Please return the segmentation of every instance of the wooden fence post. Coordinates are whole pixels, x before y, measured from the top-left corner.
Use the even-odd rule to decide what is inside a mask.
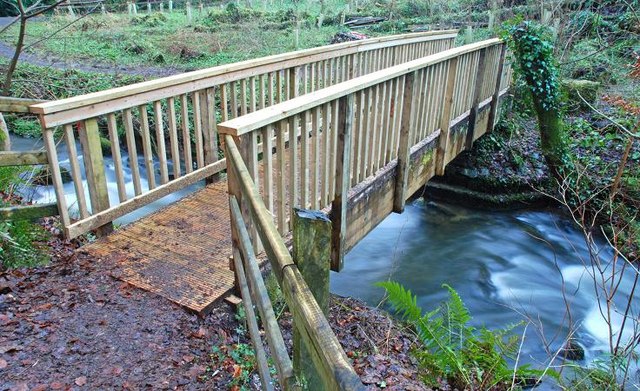
[[[173,11],[173,0],[169,0],[168,4],[169,12],[170,13],[174,12]]]
[[[70,218],[68,212],[61,173],[57,155],[56,144],[54,138],[54,129],[45,129],[43,133],[44,139],[44,144],[47,151],[47,160],[48,160],[57,201],[59,214],[61,222],[65,231],[65,235],[67,234],[66,230],[70,223]]]
[[[10,151],[11,149],[11,145],[9,133],[7,125],[2,113],[0,113],[0,151]]]
[[[159,10],[161,14],[162,13],[164,12],[164,4],[161,2],[159,6]]]
[[[137,15],[137,5],[135,1],[132,4],[133,14],[134,16]]]
[[[506,54],[506,43],[501,43],[501,49],[497,73],[494,92],[492,97],[490,110],[488,119],[486,132],[492,132],[495,125],[497,115],[497,111],[499,106],[500,88],[504,69],[504,65]]]
[[[152,10],[152,7],[150,2],[147,2],[147,10],[148,14],[151,14]]]
[[[110,207],[105,170],[97,119],[93,118],[84,121],[84,129],[79,129],[79,138],[82,146],[86,176],[91,203],[92,215],[107,209]],[[113,224],[109,223],[96,229],[98,237],[104,236],[113,231]]]
[[[292,216],[293,222],[293,259],[324,315],[328,316],[330,294],[329,293],[329,271],[331,251],[330,246],[332,231],[332,223],[323,212],[294,208]],[[296,326],[296,321],[294,316],[293,351],[293,366],[296,377],[303,379],[308,385],[313,385],[312,389],[323,390],[324,386],[321,376],[311,360],[311,356],[301,337],[300,332]]]
[[[468,120],[468,126],[465,143],[465,149],[470,150],[473,145],[474,135],[481,96],[480,96],[485,76],[487,47],[480,50],[479,55],[478,67],[476,71],[475,82],[473,93],[472,105]]]
[[[414,127],[414,83],[416,71],[405,75],[402,99],[402,112],[397,166],[397,170],[395,186],[393,211],[397,213],[402,213],[404,209],[407,192],[409,165],[411,141],[412,142],[411,131]]]
[[[337,129],[338,135],[335,181],[335,197],[332,202],[331,210],[332,230],[331,257],[331,269],[335,271],[340,271],[343,267],[345,247],[345,239],[347,226],[346,217],[350,179],[350,170],[352,135],[354,108],[354,94],[352,93],[343,97],[338,100],[338,125]]]
[[[192,22],[192,14],[191,3],[189,2],[186,3],[186,8],[187,22],[190,23]]]
[[[453,97],[455,89],[456,78],[458,62],[458,57],[455,57],[449,60],[449,66],[445,88],[445,93],[439,126],[440,131],[439,142],[436,157],[436,175],[444,175],[445,167],[447,163],[447,151],[449,147],[451,114],[453,102]]]

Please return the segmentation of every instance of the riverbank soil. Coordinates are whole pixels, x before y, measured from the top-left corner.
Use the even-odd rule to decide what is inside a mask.
[[[253,354],[241,317],[231,305],[221,301],[205,318],[199,318],[167,300],[131,286],[108,276],[111,265],[74,250],[70,243],[61,243],[50,265],[29,269],[15,269],[0,273],[0,390],[129,389],[182,389],[186,390],[239,389],[258,389],[259,380],[253,369]],[[356,300],[335,297],[332,301],[330,322],[363,382],[371,387],[401,390],[423,390],[417,368],[409,353],[414,343],[413,334],[393,323],[389,316]],[[285,311],[280,318],[285,338],[291,347],[291,318]]]

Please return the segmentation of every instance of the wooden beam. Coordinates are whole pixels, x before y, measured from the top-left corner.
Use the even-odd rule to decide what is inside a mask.
[[[31,105],[40,104],[47,102],[48,101],[42,100],[28,99],[9,97],[0,97],[0,112],[13,113],[31,113],[30,107]]]
[[[440,133],[438,149],[436,155],[436,175],[444,175],[445,167],[447,163],[447,152],[449,148],[451,118],[451,114],[453,103],[453,97],[455,89],[456,77],[458,62],[458,58],[457,57],[450,59],[448,70],[443,107],[441,114],[439,125]]]
[[[487,126],[487,132],[492,132],[496,122],[497,112],[499,104],[500,90],[503,73],[507,47],[506,43],[501,44],[501,48],[498,67],[496,79],[494,92],[492,97],[491,104]]]
[[[398,155],[397,174],[395,184],[393,212],[403,213],[407,196],[407,185],[409,169],[410,148],[413,137],[411,137],[411,130],[415,128],[414,113],[415,109],[414,94],[414,83],[416,72],[405,75],[404,79],[404,83],[402,99],[401,125],[400,130]]]
[[[43,217],[58,215],[58,207],[56,203],[51,203],[49,204],[42,204],[23,206],[16,206],[0,208],[0,220],[36,220]]]
[[[46,151],[25,151],[21,152],[5,151],[0,151],[0,167],[9,166],[36,165],[44,165],[48,164],[48,160]]]
[[[343,267],[345,248],[345,240],[347,223],[346,219],[349,187],[350,183],[350,171],[354,108],[354,94],[350,94],[339,99],[338,104],[338,125],[337,129],[338,135],[336,166],[335,179],[335,196],[331,205],[332,236],[331,247],[331,269],[335,271],[340,271]],[[330,175],[333,173],[326,173]]]
[[[85,120],[84,125],[79,132],[79,136],[83,152],[86,176],[91,204],[91,212],[94,214],[109,209],[109,201],[103,154],[102,153],[97,118]],[[98,236],[104,236],[112,232],[113,226],[111,222],[107,222],[102,226],[96,228]]]
[[[465,143],[465,149],[470,150],[473,145],[474,135],[480,100],[481,98],[480,94],[483,86],[486,66],[486,58],[487,50],[486,48],[479,51],[479,56],[478,65],[476,71],[475,84],[473,93],[472,106],[470,111],[469,120]]]
[[[323,314],[328,317],[330,295],[329,291],[330,259],[331,253],[330,246],[332,230],[331,222],[325,214],[320,211],[316,211],[294,208],[293,215],[293,259]],[[302,340],[301,334],[294,320],[293,347],[293,366],[296,377],[305,379],[308,385],[314,384],[314,389],[321,390],[322,378],[312,361],[307,359],[310,353]]]

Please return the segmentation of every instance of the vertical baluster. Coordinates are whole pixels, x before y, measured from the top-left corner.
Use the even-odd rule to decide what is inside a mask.
[[[241,115],[246,115],[248,111],[247,92],[247,80],[243,78],[240,82],[240,109]]]
[[[160,165],[161,183],[164,184],[168,182],[168,171],[166,155],[163,120],[161,102],[156,100],[153,105],[154,109],[154,118],[156,135],[156,139],[157,153]]]
[[[181,110],[183,149],[185,165],[186,173],[191,173],[193,169],[192,155],[191,148],[191,138],[189,126],[188,98],[188,97],[185,93],[181,97]],[[223,113],[224,116],[224,110]]]
[[[255,76],[251,76],[249,79],[249,94],[250,112],[252,112],[256,111],[257,106],[256,93],[256,89]]]
[[[377,113],[377,126],[378,130],[376,138],[376,156],[375,169],[376,171],[382,167],[384,158],[383,145],[384,133],[387,129],[384,129],[386,114],[384,111],[385,109],[386,91],[386,84],[382,83],[380,86],[381,92],[379,101],[376,109]]]
[[[369,102],[370,110],[368,121],[368,146],[367,177],[375,174],[374,166],[375,158],[375,142],[377,130],[377,105],[379,94],[379,86],[375,85],[370,88],[369,95]]]
[[[273,72],[268,74],[268,87],[267,85],[268,97],[267,104],[270,106],[274,105],[275,103],[274,85],[275,79],[274,74]]]
[[[229,106],[228,97],[229,95],[227,91],[229,87],[227,82],[224,84],[220,85],[220,89],[221,109],[221,118],[223,122],[228,120],[229,118]]]
[[[417,71],[415,80],[417,85],[414,89],[416,96],[416,111],[422,112],[420,109],[423,105],[426,98],[426,86],[425,73],[424,68]],[[416,129],[415,133],[417,137],[418,142],[421,138],[423,129],[423,125],[419,119],[421,117],[417,114],[418,120],[414,125]]]
[[[79,163],[75,139],[74,137],[72,125],[64,125],[65,144],[66,143],[69,155],[69,160],[71,168],[71,173],[73,181],[81,219],[85,219],[89,216],[81,171]]]
[[[497,116],[497,112],[501,88],[502,76],[504,69],[504,65],[506,53],[506,44],[502,43],[500,46],[500,52],[498,66],[495,78],[494,88],[492,98],[488,121],[487,128],[487,132],[491,132],[494,128]]]
[[[147,108],[146,105],[140,105],[139,110],[141,129],[140,129],[143,145],[143,152],[144,156],[145,166],[147,173],[148,186],[149,190],[153,190],[156,186],[154,167],[153,161],[151,141],[148,120]]]
[[[441,112],[439,127],[441,131],[439,138],[439,143],[436,158],[436,175],[444,175],[444,171],[445,167],[448,162],[448,154],[450,134],[450,127],[453,99],[453,95],[455,88],[459,56],[448,60],[448,67],[446,81],[446,87],[443,104],[443,109]]]
[[[262,157],[264,173],[264,195],[266,206],[271,213],[275,216],[273,197],[273,144],[273,125],[268,125],[262,129],[263,151]]]
[[[391,130],[390,122],[391,118],[390,115],[391,93],[392,91],[390,82],[383,82],[383,85],[385,92],[382,109],[382,127],[383,131],[382,135],[380,142],[381,151],[380,166],[383,167],[388,161],[388,156],[390,155],[389,144],[389,137]]]
[[[236,81],[233,81],[229,83],[230,108],[231,110],[230,115],[230,119],[236,118],[238,115],[238,110],[237,85]]]
[[[412,137],[411,136],[412,129],[415,129],[413,122],[415,120],[416,102],[417,95],[414,82],[417,77],[417,72],[413,72],[403,76],[401,81],[403,86],[402,103],[402,119],[400,131],[398,157],[397,171],[394,195],[394,202],[393,211],[400,214],[404,209],[407,193],[410,151]]]
[[[316,91],[317,75],[316,66],[316,62],[312,62],[310,66],[309,74],[310,92],[312,92]]]
[[[362,91],[360,103],[361,108],[360,110],[362,118],[359,131],[361,140],[360,145],[359,175],[358,182],[362,181],[369,175],[367,170],[368,166],[367,162],[368,156],[368,151],[370,128],[368,127],[370,116],[370,88],[367,88]]]
[[[208,165],[218,161],[217,122],[215,104],[215,87],[210,87],[203,91],[203,99],[201,104],[203,108],[203,119],[207,118],[203,125],[204,147],[204,152],[205,164]]]
[[[301,191],[300,195],[301,199],[301,204],[304,209],[309,208],[309,149],[310,117],[311,112],[308,110],[303,113],[301,128],[301,135],[300,139],[301,147],[301,186]]]
[[[135,196],[142,194],[141,182],[138,164],[137,148],[135,140],[135,134],[133,126],[133,117],[131,109],[125,109],[123,114],[124,116],[124,123],[127,147],[129,158],[129,165],[132,175]]]
[[[117,132],[117,127],[116,118],[114,113],[109,113],[107,116],[107,124],[110,142],[111,142],[111,148],[118,192],[119,201],[123,202],[127,200],[126,188],[125,185],[121,154],[119,142],[119,138]]]
[[[361,142],[359,129],[361,128],[362,120],[362,104],[361,106],[362,91],[355,92],[354,105],[354,122],[353,145],[353,152],[351,155],[351,161],[350,168],[351,166],[350,180],[351,186],[355,186],[358,182],[359,160],[359,147]]]
[[[392,160],[398,157],[397,155],[401,129],[402,114],[403,102],[403,93],[405,80],[403,76],[395,79],[394,106],[394,127],[392,147]]]
[[[197,167],[200,168],[204,167],[204,148],[202,136],[202,114],[200,106],[201,105],[199,92],[193,92],[192,95],[192,101],[194,117],[194,137],[195,141],[196,155]]]
[[[277,206],[277,221],[279,230],[282,236],[287,233],[287,226],[286,217],[287,213],[286,206],[286,169],[285,134],[285,130],[287,127],[287,120],[280,120],[278,128],[276,131],[276,144],[277,152],[276,150],[277,180],[277,197],[278,201]]]
[[[267,99],[266,95],[268,90],[265,87],[265,82],[266,78],[264,74],[259,75],[259,104],[258,108],[261,109],[265,108],[266,106]]]
[[[319,105],[313,109],[312,116],[312,135],[311,140],[312,144],[311,151],[311,163],[312,167],[311,180],[311,209],[320,209],[319,200],[319,186],[320,176],[319,174],[321,157],[320,144],[320,138],[321,136],[320,131],[321,115]]]
[[[322,124],[322,143],[323,157],[322,162],[323,164],[321,170],[323,176],[322,189],[322,205],[319,207],[324,208],[330,202],[329,187],[329,181],[332,174],[329,170],[330,166],[329,162],[331,158],[330,141],[330,113],[331,109],[329,103],[325,103],[322,108],[323,123]]]
[[[172,161],[173,165],[173,173],[174,179],[180,178],[181,173],[180,159],[179,150],[178,136],[177,129],[177,123],[175,105],[175,101],[174,97],[170,97],[167,99],[168,113],[168,118],[169,136],[171,156]]]
[[[282,71],[277,72],[276,77],[276,99],[275,103],[280,103],[284,101],[285,97],[283,93],[283,83],[284,71],[280,70]]]
[[[58,160],[55,140],[54,139],[54,129],[45,129],[44,134],[44,142],[47,152],[47,156],[51,172],[54,189],[56,196],[61,223],[66,230],[70,224],[70,218],[68,212],[63,183]]]
[[[289,162],[289,197],[290,195],[289,209],[299,206],[298,199],[299,192],[298,177],[299,166],[298,157],[298,146],[297,137],[299,122],[299,118],[296,114],[288,118],[289,126],[288,128],[289,132],[289,151],[290,155]]]
[[[329,173],[335,173],[336,171],[338,155],[337,156],[338,146],[338,131],[339,119],[338,114],[339,108],[338,101],[333,101],[331,108],[331,141],[330,139],[331,147],[331,153],[330,168]],[[335,178],[332,177],[329,182],[330,192],[329,192],[331,200],[335,197],[337,184]]]

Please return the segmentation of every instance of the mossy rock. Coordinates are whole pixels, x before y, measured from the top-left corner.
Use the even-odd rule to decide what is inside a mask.
[[[53,184],[52,175],[51,171],[48,166],[41,166],[43,167],[36,168],[33,174],[32,181],[31,181],[34,185],[43,186],[49,186]],[[72,181],[72,177],[68,169],[61,166],[58,167],[60,171],[63,183],[67,183]]]
[[[601,87],[601,83],[589,80],[579,79],[564,79],[561,83],[568,100],[568,104],[572,107],[578,107],[582,109],[588,109],[589,107],[585,102],[585,101],[592,105],[597,101]]]

